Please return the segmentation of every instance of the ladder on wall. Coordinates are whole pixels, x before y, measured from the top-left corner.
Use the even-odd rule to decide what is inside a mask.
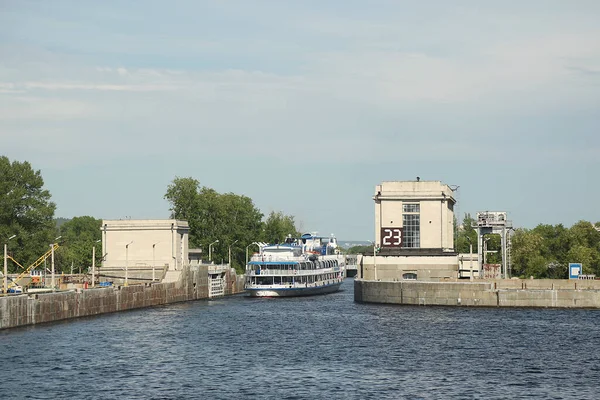
[[[209,298],[219,297],[225,295],[225,277],[221,274],[209,274]]]

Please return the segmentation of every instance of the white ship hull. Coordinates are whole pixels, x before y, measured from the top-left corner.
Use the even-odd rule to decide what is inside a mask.
[[[267,287],[246,287],[246,290],[251,297],[286,297],[307,296],[331,293],[338,291],[343,281],[341,281],[330,284],[310,287],[279,287],[275,286]]]

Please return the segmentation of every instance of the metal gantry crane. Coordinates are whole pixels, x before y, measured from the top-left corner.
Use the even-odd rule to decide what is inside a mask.
[[[22,268],[25,268],[23,272],[16,277],[16,278],[11,280],[10,284],[8,286],[8,291],[13,287],[18,286],[17,282],[24,278],[25,276],[30,274],[31,271],[39,266],[49,257],[53,254],[53,252],[59,248],[59,245],[55,242],[48,251],[27,268],[24,267],[20,264],[11,256],[7,255],[7,258],[12,260],[15,263]]]
[[[501,257],[502,261],[501,268],[501,278],[510,279],[510,242],[511,240],[510,233],[513,229],[512,221],[507,220],[507,212],[496,212],[486,211],[477,213],[477,219],[473,226],[478,231],[478,264],[479,276],[483,278],[483,253],[484,235],[489,234],[499,234],[501,239]]]

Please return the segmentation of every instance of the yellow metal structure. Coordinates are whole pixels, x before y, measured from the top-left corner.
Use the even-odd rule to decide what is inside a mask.
[[[30,273],[30,271],[34,269],[43,263],[47,258],[51,256],[52,252],[58,249],[59,245],[56,243],[52,245],[52,248],[39,258],[32,264],[28,267],[8,285],[8,290],[12,287],[17,286],[17,282]],[[16,263],[23,268],[20,264],[15,261],[12,257],[8,257]]]
[[[25,267],[23,266],[12,257],[13,256],[7,255],[7,259],[10,259],[11,260],[21,268],[21,269],[25,269]]]

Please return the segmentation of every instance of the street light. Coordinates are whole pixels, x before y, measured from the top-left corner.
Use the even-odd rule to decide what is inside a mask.
[[[228,262],[230,268],[231,266],[231,249],[234,244],[238,242],[238,240],[235,240],[234,242],[229,245],[228,250]]]
[[[247,246],[246,247],[246,265],[248,264],[249,260],[248,250],[250,246],[255,245],[261,246],[256,242],[253,242]]]
[[[152,248],[153,249],[152,252],[153,252],[152,257],[153,257],[152,262],[152,282],[156,281],[155,280],[155,248],[156,244],[160,243],[160,240],[159,242],[153,243]]]
[[[63,236],[59,236],[53,240],[55,243],[51,244],[50,243],[51,251],[51,287],[54,292],[55,288],[55,273],[54,254],[54,244]]]
[[[102,240],[96,240],[94,243],[93,247],[92,258],[92,287],[95,287],[95,243],[97,243],[101,241]]]
[[[470,237],[468,236],[466,236],[467,239],[469,243],[469,252],[470,256],[469,261],[470,259],[470,279],[472,282],[473,278],[473,269],[472,250],[472,242]]]
[[[492,238],[488,237],[486,238],[484,238],[483,245],[483,262],[484,266],[486,264],[487,254],[487,242]]]
[[[209,244],[209,264],[212,260],[212,246],[220,241],[218,240],[215,241]]]
[[[128,251],[129,245],[130,245],[134,242],[132,241],[125,245],[126,249],[126,253],[125,268],[125,281],[124,286],[128,286]]]
[[[369,243],[373,245],[373,253],[374,261],[373,259],[374,265],[374,280],[377,281],[377,277],[376,262],[376,256],[377,252],[376,243],[375,241],[370,241],[369,239]]]
[[[11,235],[6,241],[4,245],[4,272],[3,281],[4,293],[7,293],[8,289],[8,285],[7,266],[7,242],[12,239],[16,237],[16,235]]]

